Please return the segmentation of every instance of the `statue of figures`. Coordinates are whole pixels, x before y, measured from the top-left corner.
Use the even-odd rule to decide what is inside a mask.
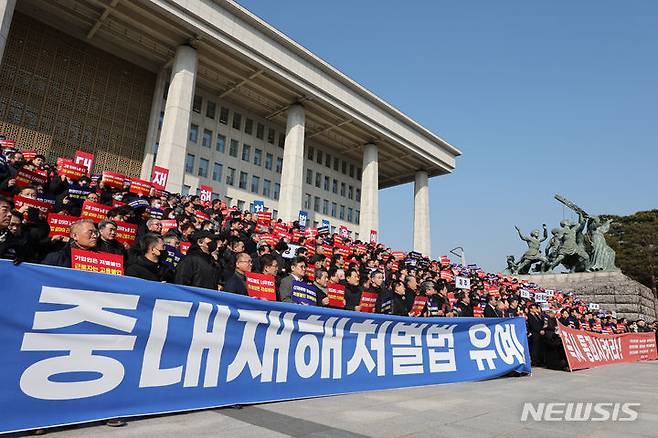
[[[583,272],[589,261],[589,256],[583,244],[584,240],[582,234],[587,222],[584,212],[578,210],[579,222],[575,223],[565,219],[560,222],[562,234],[562,240],[557,252],[557,256],[551,263],[548,270],[552,270],[560,264],[563,264],[571,272]]]
[[[590,216],[588,223],[588,231],[592,244],[593,253],[587,271],[591,272],[598,271],[616,271],[620,270],[615,265],[615,251],[607,244],[604,235],[609,231],[612,219],[603,222],[600,216]]]
[[[551,265],[558,256],[558,252],[562,241],[563,233],[562,228],[553,228],[551,231],[552,236],[547,245],[545,249],[545,255],[547,259],[547,262],[543,263],[541,267],[541,272],[549,272]]]
[[[543,238],[540,239],[540,234],[539,230],[533,230],[529,236],[524,236],[521,232],[518,226],[515,226],[520,238],[528,244],[528,249],[521,258],[517,266],[517,272],[521,274],[527,274],[534,263],[537,262],[546,263],[547,259],[540,253],[540,246],[543,241],[547,240],[548,236],[547,228],[545,224],[543,224]]]
[[[518,271],[518,264],[516,263],[514,255],[509,255],[506,260],[507,264],[507,268],[503,271],[503,275],[513,275],[517,273]]]

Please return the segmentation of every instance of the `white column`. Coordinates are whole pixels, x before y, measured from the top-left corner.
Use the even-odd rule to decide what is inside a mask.
[[[302,105],[296,104],[288,108],[287,117],[287,123],[283,157],[283,165],[282,169],[280,194],[278,204],[278,215],[285,221],[292,221],[297,220],[302,204],[303,182],[304,143],[305,127],[305,111]]]
[[[16,0],[0,0],[0,17],[1,21],[0,26],[0,62],[2,60],[12,20],[16,2]]]
[[[360,221],[359,240],[369,242],[371,229],[379,232],[379,214],[378,191],[378,147],[374,144],[367,144],[363,146],[363,159],[361,189],[360,214]],[[377,236],[380,240],[382,236]]]
[[[431,247],[430,224],[428,175],[427,171],[417,171],[415,175],[414,198],[414,214],[413,237],[413,246],[414,250],[426,256],[431,257]]]
[[[197,51],[188,45],[178,46],[173,64],[159,144],[158,152],[155,164],[168,169],[169,173],[167,185],[167,191],[178,192],[182,191],[188,134],[190,125],[190,113],[194,94],[197,65]]]
[[[153,166],[155,145],[158,141],[158,132],[160,115],[162,110],[162,105],[164,98],[164,91],[167,69],[163,68],[158,73],[156,80],[150,115],[149,124],[146,138],[142,168],[140,178],[144,180],[150,181]]]

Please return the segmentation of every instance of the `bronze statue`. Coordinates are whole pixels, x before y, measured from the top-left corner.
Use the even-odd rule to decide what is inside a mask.
[[[590,216],[588,224],[588,231],[591,241],[593,251],[587,271],[593,272],[598,271],[616,271],[620,270],[615,265],[615,252],[607,243],[603,235],[609,231],[612,219],[603,222],[600,216]]]
[[[522,274],[527,274],[534,263],[537,262],[546,263],[547,259],[541,255],[540,246],[543,241],[547,240],[548,234],[546,224],[543,224],[543,238],[540,239],[540,234],[539,230],[533,230],[529,236],[524,236],[521,232],[518,226],[515,226],[520,238],[526,242],[528,246],[528,250],[523,255],[517,266],[517,273]]]

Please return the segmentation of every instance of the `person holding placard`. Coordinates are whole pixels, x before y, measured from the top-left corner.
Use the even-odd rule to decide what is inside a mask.
[[[292,302],[292,287],[293,281],[303,282],[306,268],[306,259],[302,257],[296,257],[291,260],[290,267],[290,273],[287,277],[282,278],[278,289],[278,300],[284,302]]]
[[[42,264],[54,266],[66,267],[71,268],[71,249],[74,248],[83,250],[96,252],[96,247],[99,234],[93,221],[89,219],[81,219],[71,224],[70,230],[70,242],[58,251],[49,253],[42,262]]]
[[[117,228],[117,224],[113,221],[107,219],[100,222],[98,226],[99,233],[99,237],[97,241],[96,250],[101,252],[122,255],[126,261],[127,253],[123,245],[116,240]]]

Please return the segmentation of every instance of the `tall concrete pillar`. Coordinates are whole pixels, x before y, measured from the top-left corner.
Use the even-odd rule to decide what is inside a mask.
[[[363,159],[361,189],[360,216],[360,221],[359,240],[368,242],[370,238],[370,234],[371,230],[379,231],[379,214],[378,191],[378,147],[374,144],[366,144],[363,148]]]
[[[302,207],[303,185],[304,140],[305,130],[305,111],[302,105],[296,104],[288,108],[287,117],[287,123],[283,157],[283,164],[281,178],[281,186],[278,204],[278,215],[285,221],[293,221],[298,219],[299,212]]]
[[[0,21],[1,19],[0,28],[0,63],[1,63],[3,56],[12,20],[16,2],[16,0],[0,0]]]
[[[169,169],[167,190],[173,192],[180,192],[183,186],[184,168],[188,135],[190,124],[190,115],[194,94],[197,66],[197,53],[195,49],[186,45],[177,48],[172,70],[160,137],[156,165]]]
[[[425,171],[417,171],[415,175],[414,198],[414,215],[413,238],[413,250],[431,258],[430,212],[429,209],[429,200],[428,173]]]
[[[157,75],[151,109],[149,122],[144,151],[143,162],[141,172],[141,179],[146,180],[150,180],[154,159],[154,149],[155,145],[158,141],[158,132],[160,115],[162,110],[162,105],[164,98],[164,90],[166,79],[166,75],[167,69],[163,68]]]

